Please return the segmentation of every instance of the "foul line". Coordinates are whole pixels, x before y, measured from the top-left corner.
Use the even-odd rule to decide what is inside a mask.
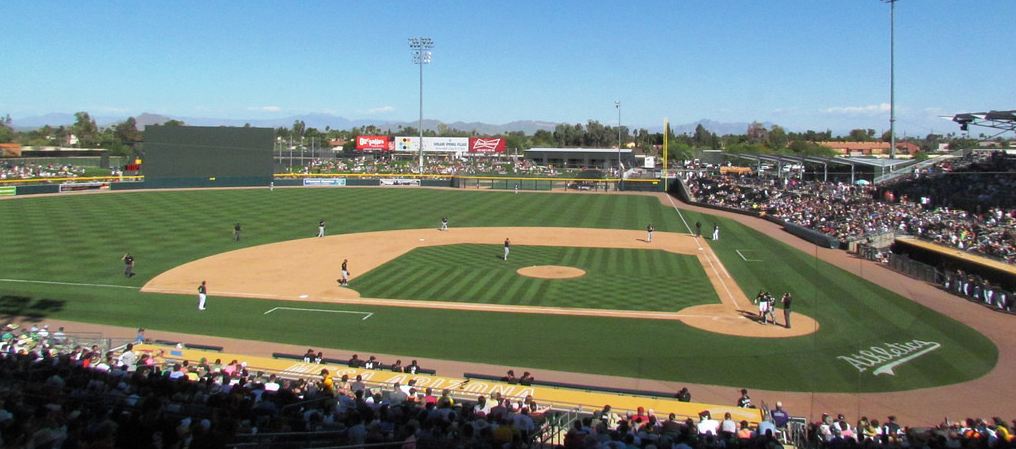
[[[746,262],[762,262],[762,260],[752,259],[747,259],[741,251],[742,250],[735,250],[736,253]]]
[[[366,315],[360,320],[366,320],[372,317],[374,313],[367,312],[349,311],[340,310],[318,309],[302,308],[280,307],[275,307],[265,312],[263,315],[267,315],[277,310],[303,311],[314,312],[338,313],[355,314],[359,314]]]
[[[695,237],[683,215],[671,196],[668,193],[667,197],[673,208],[679,215],[679,216],[684,223],[690,234],[692,234],[694,240],[700,251],[703,251],[703,255],[716,275],[727,294],[737,309],[742,309],[727,285],[719,271],[709,256],[709,252],[705,251],[701,243],[699,242],[698,237]],[[724,268],[724,272],[729,276],[729,275]]]
[[[81,283],[50,281],[32,280],[10,279],[0,279],[0,282],[23,283],[45,284],[50,285],[78,286],[91,287],[114,288],[133,289],[137,290],[140,287],[105,284]]]

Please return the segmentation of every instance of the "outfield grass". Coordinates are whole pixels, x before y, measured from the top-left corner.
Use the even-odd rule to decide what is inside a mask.
[[[502,247],[498,245],[461,244],[418,248],[353,280],[349,286],[367,297],[485,303],[511,305],[571,307],[675,312],[689,306],[720,302],[698,259],[693,256],[676,254],[660,250],[557,247],[514,245],[509,261],[502,260]],[[587,273],[582,277],[570,279],[536,279],[515,274],[517,269],[536,265],[557,265],[581,268]],[[636,299],[630,293],[634,290],[639,293]]]
[[[141,294],[134,289],[30,284],[0,281],[0,314],[45,317],[353,350],[541,368],[748,387],[808,391],[892,391],[955,383],[981,376],[994,366],[998,355],[992,343],[972,329],[732,221],[685,212],[689,222],[701,221],[705,230],[719,222],[723,238],[711,245],[744,291],[793,291],[796,310],[819,319],[822,330],[811,336],[777,340],[761,340],[713,334],[670,321],[570,317],[315,304],[211,297],[208,311],[198,314],[194,296]],[[457,226],[564,226],[639,229],[652,222],[660,232],[687,230],[675,211],[649,196],[486,192],[415,189],[350,188],[152,192],[51,196],[0,201],[3,247],[0,256],[0,278],[105,284],[138,287],[162,271],[202,257],[242,247],[312,236],[319,218],[329,221],[329,234],[388,229],[434,228],[445,215]],[[915,340],[935,341],[942,347],[897,367],[895,376],[861,373],[837,358],[877,344]],[[285,306],[370,311],[376,314],[367,322],[337,314],[289,312],[263,315],[269,308]],[[120,257],[126,250],[137,256],[137,278],[124,279]],[[233,222],[243,223],[245,239],[238,244],[230,240]],[[630,301],[642,299],[643,287],[626,279]],[[735,250],[745,250],[763,262],[744,262]]]

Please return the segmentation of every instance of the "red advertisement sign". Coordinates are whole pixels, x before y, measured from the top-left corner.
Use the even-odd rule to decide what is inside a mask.
[[[369,150],[373,150],[388,151],[392,149],[391,140],[389,136],[356,136],[356,150],[360,151]]]
[[[476,138],[469,138],[469,144],[468,151],[472,153],[503,153],[506,149],[506,139],[502,137],[478,137]]]

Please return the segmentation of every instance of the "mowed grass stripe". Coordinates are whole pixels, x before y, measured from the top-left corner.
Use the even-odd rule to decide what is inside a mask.
[[[347,332],[335,332],[335,319],[328,314],[261,315],[266,309],[294,303],[213,297],[208,311],[197,314],[193,297],[39,285],[0,285],[8,316],[30,313],[45,318],[83,321],[304,345],[580,372],[778,390],[815,391],[890,391],[937,386],[983,376],[998,362],[994,345],[973,329],[825,263],[740,224],[714,216],[683,211],[692,226],[699,220],[707,234],[719,222],[724,239],[710,244],[743,291],[753,294],[760,289],[794,293],[796,309],[819,320],[821,331],[811,337],[757,342],[697,330],[673,322],[481,313],[373,307],[342,306],[379,313],[365,323],[354,319]],[[313,236],[318,218],[329,221],[329,234],[395,229],[436,228],[440,217],[448,215],[453,228],[460,226],[552,226],[643,230],[650,221],[661,231],[687,232],[677,213],[656,197],[588,194],[506,194],[460,190],[380,189],[311,189],[171,191],[37,197],[0,201],[0,220],[4,225],[4,249],[0,253],[0,277],[139,286],[159,273],[189,261],[230,250]],[[566,288],[578,303],[586,295],[624,308],[662,290],[666,309],[681,309],[694,289],[683,282],[687,275],[652,265],[653,278],[648,282],[623,280],[610,288]],[[896,376],[875,376],[859,372],[835,357],[886,342],[906,342],[914,338],[942,343],[942,348],[899,367]],[[626,336],[602,341],[595,356],[575,354],[574,348],[588,346],[589,336],[606,334]],[[138,257],[137,277],[125,280],[119,257],[128,250]],[[660,355],[659,345],[632,345],[630,341],[673,342],[683,350]],[[244,224],[244,240],[238,244],[230,240],[230,228],[235,221]],[[734,250],[750,249],[765,263],[745,263]],[[371,286],[400,287],[406,280],[379,278]],[[669,293],[658,286],[657,277],[678,279],[668,288],[687,291]],[[518,268],[516,253],[508,264],[496,259],[501,250],[495,247],[490,262]],[[580,214],[602,207],[602,213]],[[305,303],[311,308],[328,305]]]
[[[363,296],[424,300],[438,300],[501,304],[518,304],[548,306],[669,311],[692,305],[720,302],[694,256],[681,255],[654,250],[533,246],[514,246],[508,262],[492,257],[501,248],[496,245],[461,244],[418,248],[365,274],[356,286]],[[533,265],[561,265],[572,266],[585,270],[587,275],[578,278],[558,280],[536,279],[518,275],[516,269]],[[402,288],[372,288],[375,279],[385,279],[407,270],[407,266],[412,268],[410,279]],[[687,258],[689,263],[669,262],[674,258]],[[458,259],[476,262],[470,263],[448,263]],[[670,267],[686,267],[682,272],[671,271]]]

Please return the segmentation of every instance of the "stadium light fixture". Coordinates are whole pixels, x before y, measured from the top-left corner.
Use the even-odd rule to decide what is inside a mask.
[[[882,2],[890,4],[890,121],[890,139],[891,143],[890,150],[890,159],[895,159],[896,149],[896,142],[894,126],[895,120],[895,111],[894,54],[894,12],[896,0],[882,0]]]
[[[618,162],[619,178],[621,175],[621,116],[621,112],[620,108],[622,103],[618,100],[614,102],[618,113],[618,152],[617,154],[618,158]]]
[[[413,63],[419,66],[419,86],[420,91],[419,104],[419,171],[422,176],[424,172],[423,139],[423,127],[422,123],[423,117],[423,65],[431,63],[432,54],[430,50],[433,48],[433,40],[428,37],[412,37],[408,39]]]

